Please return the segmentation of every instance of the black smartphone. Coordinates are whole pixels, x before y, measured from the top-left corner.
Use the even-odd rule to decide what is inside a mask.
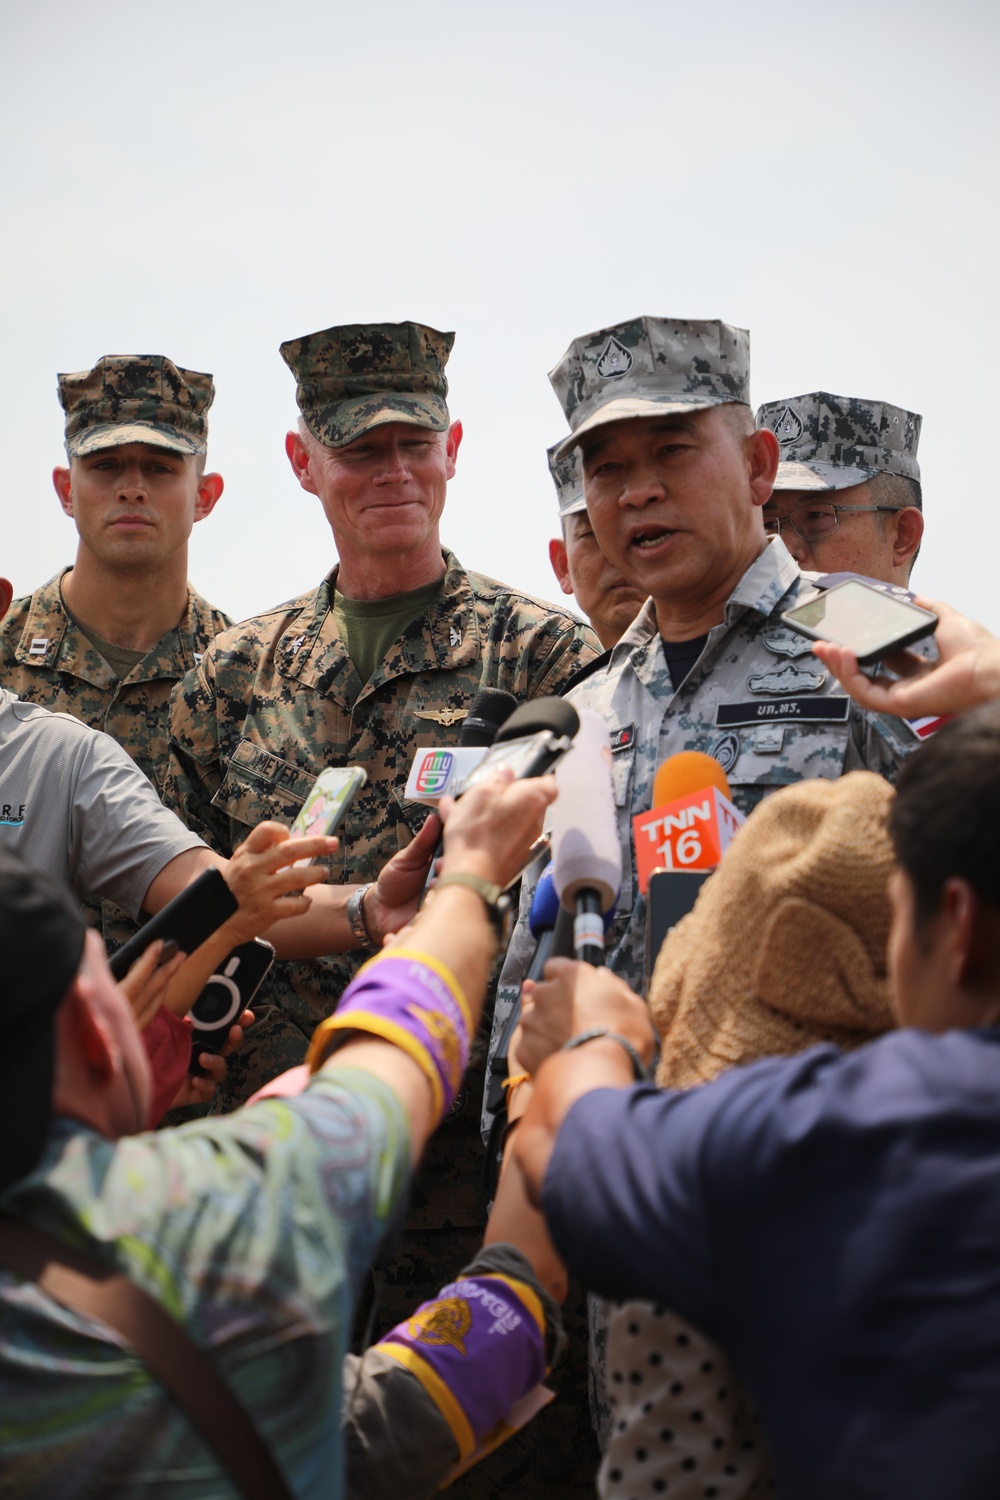
[[[189,955],[213,934],[237,909],[238,904],[220,872],[214,868],[204,872],[157,913],[110,958],[109,966],[115,979],[120,981],[149,945],[156,939],[173,940],[181,951]]]
[[[809,639],[834,642],[853,651],[861,665],[868,665],[903,649],[932,634],[939,622],[936,614],[855,578],[836,585],[793,609],[782,613],[782,621]]]
[[[232,950],[219,972],[210,977],[190,1012],[192,1027],[192,1075],[204,1076],[204,1071],[195,1061],[202,1051],[217,1053],[225,1045],[230,1029],[249,1004],[274,961],[275,949],[266,939],[254,938]]]

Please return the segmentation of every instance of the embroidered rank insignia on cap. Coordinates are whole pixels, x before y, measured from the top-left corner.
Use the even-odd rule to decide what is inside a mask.
[[[28,652],[28,656],[44,656],[48,650],[49,642],[49,637],[36,637],[31,640]]]
[[[723,735],[714,743],[709,753],[717,762],[722,770],[727,773],[735,763],[739,756],[741,748],[741,743],[739,735],[733,731]]]
[[[793,443],[802,436],[803,430],[802,422],[790,406],[785,406],[778,414],[772,428],[781,446],[786,446]]]
[[[612,753],[625,749],[629,749],[634,745],[635,737],[635,724],[629,724],[612,732],[610,739]]]
[[[597,362],[597,371],[604,379],[614,379],[625,375],[632,369],[633,357],[628,348],[612,335]]]

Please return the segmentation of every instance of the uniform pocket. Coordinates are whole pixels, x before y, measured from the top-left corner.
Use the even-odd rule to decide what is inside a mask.
[[[747,816],[766,795],[782,787],[815,778],[838,779],[848,768],[848,757],[851,740],[850,723],[800,723],[744,727],[730,732],[731,737],[739,736],[740,746],[736,761],[726,772],[735,805]]]
[[[269,818],[288,824],[292,822],[315,782],[315,776],[254,743],[243,738],[238,744],[230,760],[224,780],[212,802],[234,821],[250,828]]]

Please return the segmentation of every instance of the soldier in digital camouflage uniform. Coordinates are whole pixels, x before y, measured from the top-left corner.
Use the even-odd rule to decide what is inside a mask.
[[[590,629],[568,614],[464,567],[439,541],[439,521],[462,432],[449,420],[444,368],[454,337],[414,323],[338,327],[287,342],[280,351],[295,375],[302,422],[285,440],[291,464],[303,488],[319,497],[331,526],[340,564],[311,592],[222,634],[174,695],[169,799],[184,819],[220,852],[229,853],[263,817],[291,821],[321,769],[358,763],[369,775],[339,831],[342,847],[332,863],[334,879],[356,887],[354,915],[367,951],[379,936],[379,916],[367,887],[394,851],[408,843],[427,813],[402,795],[416,746],[455,746],[467,711],[480,687],[506,688],[519,700],[559,692],[572,673],[598,654]],[[485,1219],[479,1120],[485,1040],[480,1042],[459,1107],[433,1140],[417,1188],[401,1255],[389,1269],[382,1320],[389,1327],[470,1258]],[[316,962],[275,966],[257,1027],[230,1068],[229,1107],[282,1068],[301,1061],[313,1026],[331,1011],[365,951]]]
[[[566,693],[573,704],[602,712],[612,734],[614,784],[623,854],[623,884],[608,943],[607,964],[640,993],[644,992],[645,901],[638,891],[630,818],[650,808],[655,772],[670,755],[693,748],[713,755],[727,774],[733,801],[745,815],[769,792],[808,776],[834,777],[864,767],[891,778],[918,740],[905,721],[868,714],[852,702],[811,653],[810,642],[785,626],[779,616],[814,591],[779,537],[766,538],[761,517],[779,460],[778,442],[770,430],[755,431],[749,403],[749,335],[725,323],[643,318],[576,339],[550,377],[572,429],[556,453],[581,447],[587,508],[603,552],[625,577],[652,596],[618,644],[584,671]],[[521,913],[501,976],[492,1037],[498,1038],[514,1006],[534,944],[527,923],[534,881],[522,883]],[[590,1394],[603,1446],[613,1414],[597,1373]],[[599,1310],[591,1322],[595,1346],[592,1373],[602,1370],[607,1323]],[[630,1307],[628,1317],[639,1322],[649,1313]]]
[[[557,458],[554,447],[548,451],[549,469],[557,491],[561,535],[549,541],[550,562],[563,593],[575,596],[579,607],[586,616],[605,650],[610,649],[632,622],[645,601],[645,595],[622,578],[600,551],[587,515],[583,491],[583,480],[578,451],[574,449]]]
[[[211,375],[182,369],[163,356],[105,356],[90,371],[59,375],[57,390],[66,415],[65,436],[68,467],[57,467],[52,478],[62,506],[79,531],[76,561],[30,595],[15,600],[0,629],[3,685],[23,699],[71,715],[117,739],[160,792],[167,774],[170,694],[176,682],[198,663],[214,636],[232,622],[197,593],[187,582],[188,540],[193,524],[210,513],[223,489],[221,476],[205,472],[208,410],[215,394]],[[118,907],[108,901],[88,914],[102,925],[107,945],[117,947],[136,927]]]
[[[922,417],[887,402],[833,395],[822,391],[762,404],[756,415],[757,427],[768,426],[777,436],[781,454],[772,495],[763,508],[766,533],[781,536],[800,568],[820,574],[857,573],[905,589],[923,536],[922,491],[917,453]]]

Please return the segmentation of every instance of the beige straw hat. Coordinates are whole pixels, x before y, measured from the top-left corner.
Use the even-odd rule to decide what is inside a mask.
[[[894,859],[885,823],[894,793],[882,778],[861,770],[837,780],[813,779],[785,788],[763,800],[733,842],[717,872],[704,885],[692,912],[677,925],[661,949],[650,988],[650,1008],[663,1045],[656,1080],[663,1087],[685,1088],[709,1080],[727,1068],[766,1056],[796,1053],[821,1040],[854,1047],[893,1027],[886,962],[890,914],[887,886]]]

